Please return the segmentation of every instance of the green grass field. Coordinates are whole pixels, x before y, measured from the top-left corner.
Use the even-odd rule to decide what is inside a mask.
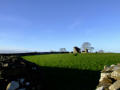
[[[98,83],[100,76],[100,71],[103,69],[104,65],[108,65],[120,63],[120,54],[111,53],[99,54],[95,54],[89,53],[91,54],[79,54],[76,56],[75,56],[72,54],[52,54],[42,55],[24,56],[23,58],[28,61],[32,62],[40,66],[40,69],[44,83],[43,85],[46,87],[44,90],[95,90],[96,87]]]
[[[104,66],[104,65],[108,65],[120,63],[120,54],[106,53],[102,54],[79,54],[76,56],[75,56],[72,54],[56,54],[42,55],[28,56],[22,57],[25,59],[29,61],[37,64],[41,66],[54,67],[65,68],[85,70],[102,70]]]

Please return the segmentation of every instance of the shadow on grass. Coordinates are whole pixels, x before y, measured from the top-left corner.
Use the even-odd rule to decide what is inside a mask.
[[[98,83],[100,76],[100,71],[85,70],[71,69],[61,68],[45,67],[41,67],[35,64],[33,65],[35,65],[39,68],[38,69],[37,71],[41,72],[37,74],[36,77],[39,77],[40,76],[42,83],[42,88],[43,86],[42,90],[95,90],[96,87]],[[28,61],[24,60],[25,61],[23,62],[34,64]],[[31,64],[30,66],[32,66]]]
[[[42,72],[42,78],[44,82],[44,90],[95,90],[96,87],[98,83],[100,74],[100,71],[97,71],[83,70],[70,69],[58,68],[44,67],[40,67],[40,71]]]
[[[8,67],[3,69],[2,72],[1,76],[3,77],[3,80],[0,80],[0,90],[5,90],[8,83],[17,79],[21,78],[25,78],[26,81],[30,82],[30,88],[26,90],[31,90],[32,86],[33,87],[41,86],[41,88],[33,89],[36,90],[95,90],[96,87],[98,83],[100,74],[100,71],[81,70],[75,69],[58,68],[46,67],[41,67],[35,64],[18,57],[16,61],[14,62],[10,62],[10,61],[7,63],[12,63],[11,66]],[[11,67],[15,66],[14,67],[14,68]]]

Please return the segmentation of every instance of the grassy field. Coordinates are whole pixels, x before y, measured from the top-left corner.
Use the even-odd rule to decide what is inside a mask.
[[[68,68],[73,69],[92,70],[99,70],[103,69],[104,65],[108,65],[120,63],[120,54],[115,54],[111,53],[107,54],[106,53],[104,54],[79,54],[76,56],[75,56],[72,54],[58,54],[42,55],[30,56],[26,56],[23,58],[29,61],[37,64],[41,66],[53,67]]]
[[[40,66],[40,69],[44,83],[45,84],[43,84],[45,88],[44,90],[95,90],[96,87],[98,83],[100,76],[100,71],[103,69],[104,65],[108,65],[120,63],[120,54],[111,53],[99,54],[94,54],[90,53],[92,54],[79,54],[76,56],[75,56],[72,54],[54,54],[42,55],[28,56],[24,56],[23,58],[28,61],[35,63]]]

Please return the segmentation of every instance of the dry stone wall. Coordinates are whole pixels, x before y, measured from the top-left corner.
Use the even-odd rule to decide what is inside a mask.
[[[104,66],[104,68],[101,72],[101,76],[99,81],[99,85],[97,86],[96,90],[120,90],[120,64],[116,64],[118,65]]]
[[[41,74],[39,70],[39,67],[36,65],[32,63],[28,62],[17,56],[2,56],[4,55],[0,56],[0,90],[43,90],[42,88],[41,81],[42,83]]]

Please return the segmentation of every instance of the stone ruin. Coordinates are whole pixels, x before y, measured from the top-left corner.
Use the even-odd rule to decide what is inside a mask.
[[[97,86],[96,90],[120,90],[120,64],[116,64],[118,65],[104,66],[104,70],[101,71],[101,76],[99,81],[99,85]]]
[[[86,47],[85,51],[80,52],[82,53],[88,53],[88,49]]]
[[[74,54],[81,53],[89,53],[87,48],[83,51],[81,51],[81,49],[77,47],[73,47],[73,52]]]
[[[76,47],[73,47],[73,52],[74,54],[81,53],[81,52],[80,48]]]

